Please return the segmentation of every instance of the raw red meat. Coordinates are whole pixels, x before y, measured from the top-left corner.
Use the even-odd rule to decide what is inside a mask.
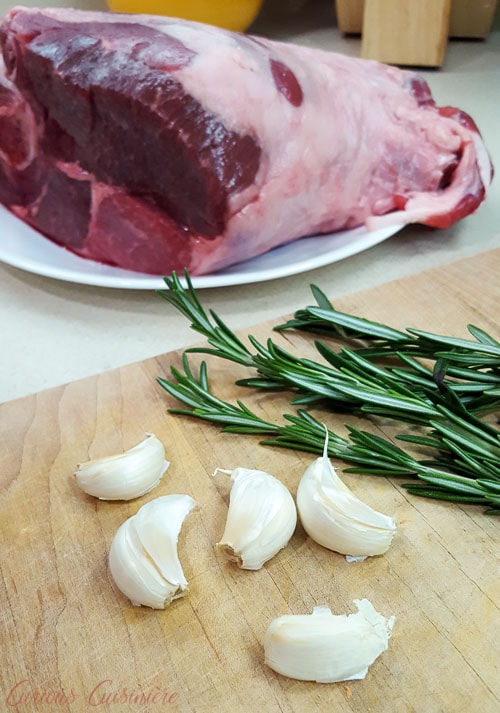
[[[413,72],[317,50],[229,32],[175,19],[58,9],[13,8],[0,27],[0,39],[5,65],[0,74],[0,201],[16,215],[58,243],[84,257],[141,272],[160,274],[187,267],[192,275],[211,272],[252,257],[301,236],[349,229],[366,223],[368,227],[415,222],[443,228],[474,211],[484,198],[493,170],[474,121],[458,109],[436,107],[426,82]]]

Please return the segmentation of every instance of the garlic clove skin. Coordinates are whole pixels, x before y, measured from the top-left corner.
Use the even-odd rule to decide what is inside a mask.
[[[334,615],[328,607],[322,606],[315,607],[311,615],[284,615],[271,622],[265,635],[264,646],[266,664],[278,673],[294,679],[324,683],[331,683],[365,678],[369,667],[388,646],[395,620],[393,616],[388,619],[379,614],[367,599],[353,600],[358,610],[356,614],[342,615]]]
[[[196,505],[194,499],[187,495],[174,494],[157,498],[142,506],[137,513],[122,524],[117,531],[111,545],[109,555],[109,566],[111,574],[120,591],[128,597],[135,606],[147,606],[157,609],[163,609],[174,600],[185,595],[188,586],[179,559],[177,549],[178,537],[186,516]]]
[[[82,490],[88,494],[103,500],[131,500],[147,493],[157,486],[170,464],[165,458],[164,446],[158,438],[152,434],[147,434],[146,439],[123,453],[89,461],[79,464],[75,473],[77,483]]]
[[[327,455],[327,440],[323,455],[315,460],[306,470],[300,481],[297,492],[297,507],[302,525],[309,536],[320,545],[342,554],[357,558],[383,554],[388,550],[396,531],[396,525],[393,518],[375,510],[357,498],[337,475]]]
[[[228,559],[235,562],[241,569],[258,570],[279,551],[287,545],[295,529],[297,521],[297,513],[294,501],[290,493],[283,483],[273,476],[263,471],[243,468],[237,468],[230,471],[220,471],[230,474],[232,483],[229,507],[223,536],[215,548]]]

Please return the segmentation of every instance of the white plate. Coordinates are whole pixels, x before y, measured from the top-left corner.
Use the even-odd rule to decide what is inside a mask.
[[[0,261],[32,273],[74,283],[124,289],[160,289],[166,287],[162,277],[138,273],[109,266],[81,258],[52,242],[19,220],[0,205]],[[268,253],[213,274],[193,277],[192,281],[195,288],[205,288],[247,284],[284,277],[303,272],[336,262],[368,249],[385,240],[400,230],[402,226],[397,225],[371,232],[362,228],[326,235],[304,238],[274,249]]]

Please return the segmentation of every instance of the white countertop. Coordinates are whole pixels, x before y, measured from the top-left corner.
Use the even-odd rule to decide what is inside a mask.
[[[153,292],[91,287],[49,279],[0,264],[0,402],[6,401],[198,342],[200,337],[189,329],[188,322]],[[498,178],[493,184],[487,199],[476,214],[445,230],[436,231],[410,226],[377,246],[340,262],[295,276],[244,286],[205,289],[200,293],[205,306],[214,309],[232,328],[245,328],[290,312],[311,302],[309,285],[314,282],[333,298],[500,246],[500,188]],[[439,105],[454,105],[470,113],[479,127],[495,165],[500,168],[500,30],[497,16],[496,27],[486,41],[451,41],[448,46],[445,63],[441,69],[422,71]],[[263,17],[254,27],[254,32],[359,56],[360,39],[342,37],[336,28],[330,6],[314,1],[309,8],[302,8],[278,23]],[[0,0],[1,15],[10,6],[4,0]],[[477,289],[488,290],[487,284]]]

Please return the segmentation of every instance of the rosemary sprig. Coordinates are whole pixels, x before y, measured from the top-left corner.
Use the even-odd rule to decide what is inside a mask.
[[[417,477],[425,484],[407,483],[403,484],[411,493],[437,499],[479,504],[490,508],[486,513],[500,515],[500,471],[497,479],[480,478],[476,480],[446,471],[416,459],[385,439],[371,433],[348,427],[349,439],[344,438],[328,429],[328,455],[360,466],[348,468],[346,472],[398,477]],[[206,363],[202,361],[198,376],[193,372],[188,360],[188,354],[183,353],[183,372],[171,366],[173,381],[159,377],[158,382],[171,396],[185,404],[189,408],[172,408],[169,412],[192,416],[219,424],[226,433],[267,436],[260,444],[304,451],[319,455],[323,454],[326,427],[305,410],[298,410],[296,414],[284,414],[284,423],[276,424],[262,419],[239,400],[235,405],[219,399],[210,391]]]
[[[319,288],[311,286],[318,306],[301,311],[277,330],[292,329],[317,330],[347,340],[363,340],[365,344],[336,350],[322,341],[313,342],[322,361],[296,357],[268,338],[265,346],[250,335],[251,351],[213,311],[207,313],[199,301],[187,272],[185,289],[175,272],[164,280],[168,288],[159,294],[189,319],[193,329],[206,337],[209,345],[186,350],[183,357],[184,373],[172,368],[173,380],[159,379],[161,386],[189,408],[171,410],[221,423],[226,432],[273,435],[263,443],[321,453],[324,439],[323,426],[303,410],[285,416],[286,425],[278,426],[262,421],[240,401],[234,406],[220,400],[210,392],[205,362],[197,377],[191,370],[186,355],[191,352],[200,352],[223,358],[254,369],[256,374],[236,384],[263,390],[287,389],[293,393],[292,403],[299,406],[312,405],[319,401],[343,411],[379,416],[420,426],[421,433],[397,437],[429,450],[432,458],[419,462],[396,446],[371,434],[350,429],[349,442],[331,433],[329,453],[357,465],[353,472],[413,476],[425,482],[406,485],[412,493],[432,497],[493,505],[489,513],[500,514],[500,433],[480,418],[478,414],[500,407],[500,343],[478,327],[469,327],[473,340],[448,338],[419,330],[401,331],[336,311]],[[433,361],[430,368],[421,359]]]
[[[275,327],[275,331],[294,329],[336,337],[362,340],[372,345],[359,351],[365,355],[375,357],[406,354],[416,357],[434,360],[439,358],[448,360],[448,375],[453,376],[452,369],[457,365],[457,376],[461,378],[476,377],[479,369],[488,370],[490,383],[500,388],[500,342],[483,330],[473,325],[468,325],[467,329],[474,339],[470,340],[435,334],[417,329],[409,328],[404,332],[396,330],[376,322],[337,311],[322,291],[316,285],[311,285],[311,290],[317,304],[297,311],[292,319]]]
[[[158,290],[157,293],[191,321],[191,328],[206,337],[209,343],[213,348],[200,350],[246,366],[253,366],[253,356],[237,336],[222,321],[212,310],[207,314],[200,302],[192,285],[187,269],[184,274],[188,285],[188,289],[184,289],[176,271],[169,277],[163,278],[169,290]],[[195,349],[191,351],[199,351]]]

